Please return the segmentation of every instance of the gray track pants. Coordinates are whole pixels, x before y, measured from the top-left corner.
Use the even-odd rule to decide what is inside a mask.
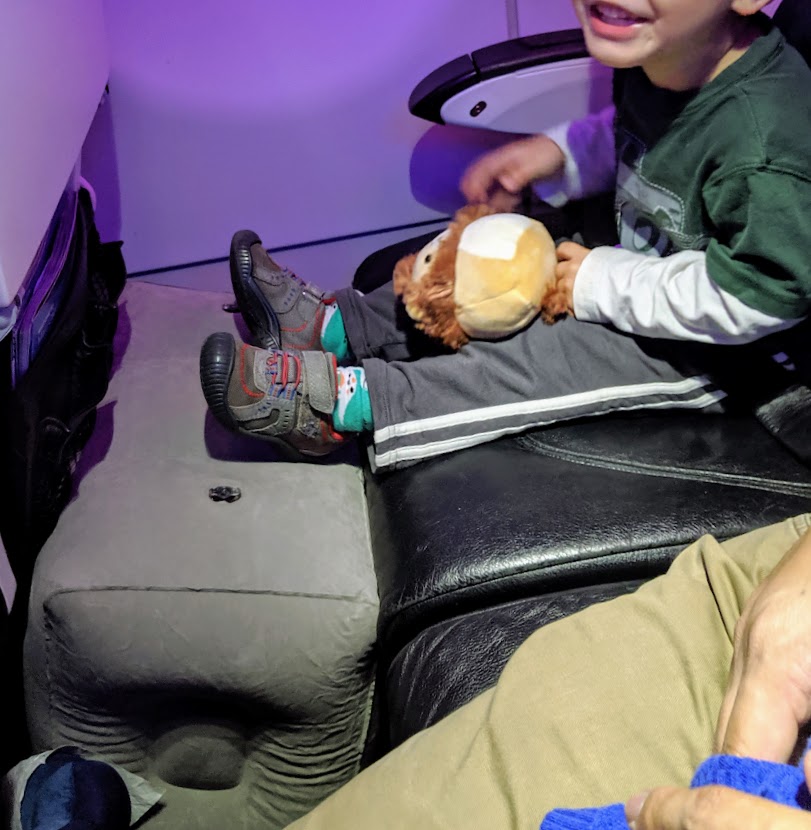
[[[725,394],[701,368],[710,347],[676,341],[663,341],[623,334],[609,327],[568,319],[550,327],[537,320],[515,336],[499,341],[472,341],[455,353],[441,352],[413,330],[389,283],[364,296],[348,288],[337,295],[352,352],[365,368],[374,421],[372,460],[377,469],[392,468],[561,420],[632,410],[676,408],[721,411]]]

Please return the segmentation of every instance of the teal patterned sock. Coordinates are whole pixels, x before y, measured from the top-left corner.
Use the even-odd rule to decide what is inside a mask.
[[[326,307],[321,330],[321,344],[324,351],[334,353],[339,363],[349,357],[350,353],[348,341],[342,317],[339,307],[333,302]]]
[[[359,367],[338,367],[338,391],[336,403],[333,412],[333,424],[336,432],[355,432],[370,431],[373,427],[373,422],[370,397],[366,381],[365,371]]]

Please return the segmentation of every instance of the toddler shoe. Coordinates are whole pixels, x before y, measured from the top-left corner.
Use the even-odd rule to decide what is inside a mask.
[[[238,350],[231,333],[214,333],[206,339],[200,354],[200,377],[205,398],[214,416],[232,430],[279,444],[286,454],[295,458],[325,455],[343,444],[345,439],[332,428],[332,415],[337,395],[337,370],[334,354],[316,351],[266,350],[243,344]]]
[[[241,230],[234,234],[231,243],[229,261],[232,285],[241,314],[258,344],[268,349],[320,350],[322,324],[326,308],[335,299],[312,284],[306,283],[288,269],[278,265],[268,254],[257,235],[251,230]]]

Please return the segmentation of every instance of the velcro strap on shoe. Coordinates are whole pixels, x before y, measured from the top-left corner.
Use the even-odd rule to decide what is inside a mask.
[[[309,351],[301,353],[306,377],[308,402],[312,409],[323,414],[331,415],[335,406],[337,378],[333,354],[322,352]]]

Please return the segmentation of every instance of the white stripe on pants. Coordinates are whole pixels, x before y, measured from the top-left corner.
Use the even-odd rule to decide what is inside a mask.
[[[363,297],[352,291],[339,292],[338,300],[352,351],[366,370],[374,420],[373,463],[377,469],[395,467],[558,421],[617,412],[678,408],[717,410],[725,394],[703,368],[713,346],[630,336],[608,327],[568,319],[550,327],[538,320],[514,336],[498,341],[472,341],[457,352],[424,353],[425,341],[415,336],[388,284]]]

